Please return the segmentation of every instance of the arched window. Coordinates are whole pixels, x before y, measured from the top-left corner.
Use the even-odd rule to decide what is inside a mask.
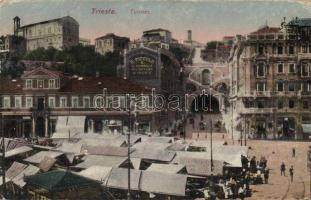
[[[204,85],[208,85],[211,83],[210,76],[211,78],[210,74],[210,71],[207,69],[206,69],[202,71],[202,84]]]

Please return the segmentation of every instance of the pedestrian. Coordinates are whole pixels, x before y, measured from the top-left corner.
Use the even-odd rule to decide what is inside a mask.
[[[295,157],[295,146],[292,150],[292,157]]]
[[[291,179],[291,182],[293,182],[293,178],[294,172],[293,166],[291,166],[289,170],[290,175]]]
[[[281,177],[282,175],[286,176],[285,173],[286,167],[283,161],[280,168],[281,172]]]
[[[268,184],[269,174],[269,169],[266,169],[264,172],[264,176],[265,184]]]

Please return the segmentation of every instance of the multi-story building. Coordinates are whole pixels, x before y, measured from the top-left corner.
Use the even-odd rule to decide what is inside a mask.
[[[96,52],[103,55],[107,53],[108,52],[116,52],[114,51],[122,52],[126,49],[128,49],[129,38],[125,37],[121,37],[116,35],[112,33],[110,33],[103,36],[95,39],[95,52]]]
[[[241,137],[246,132],[250,133],[253,137],[268,138],[293,138],[300,139],[308,137],[307,128],[311,122],[311,113],[310,109],[311,103],[311,92],[310,88],[311,82],[310,70],[311,58],[311,37],[310,33],[311,27],[311,19],[296,19],[287,23],[283,23],[282,27],[273,27],[265,26],[247,35],[245,39],[241,37],[237,38],[231,52],[229,65],[231,78],[231,103],[232,125],[230,132],[237,137]]]
[[[4,78],[0,79],[0,108],[6,137],[49,137],[54,131],[58,132],[62,131],[68,122],[73,121],[71,127],[79,126],[80,130],[72,131],[71,134],[79,132],[92,132],[99,133],[105,131],[112,131],[116,130],[122,132],[130,127],[134,127],[134,120],[135,122],[136,132],[141,131],[146,133],[157,129],[158,124],[155,120],[157,113],[149,109],[151,98],[151,90],[144,86],[142,86],[125,79],[109,77],[73,77],[65,76],[62,72],[48,70],[42,67],[30,71],[26,71],[19,79],[10,79]],[[129,122],[128,109],[133,109],[133,106],[129,107],[129,100],[141,106],[135,106],[137,113],[135,121],[132,115]]]
[[[144,31],[143,34],[142,39],[143,41],[154,42],[160,42],[170,44],[172,39],[172,34],[169,30],[158,28],[159,29],[155,29]]]
[[[25,38],[27,43],[26,42],[27,51],[35,50],[40,47],[46,48],[53,47],[60,50],[68,48],[72,46],[75,46],[79,44],[79,25],[77,21],[73,18],[69,16],[65,17],[44,21],[42,21],[37,23],[20,26],[20,18],[15,16],[14,21],[14,34]]]
[[[79,38],[79,44],[81,44],[83,46],[90,46],[91,44],[91,40],[86,38]]]
[[[6,54],[9,56],[21,56],[25,53],[26,47],[26,43],[24,38],[22,37],[17,36],[13,35],[8,35],[4,36],[1,36],[0,39],[0,54]]]

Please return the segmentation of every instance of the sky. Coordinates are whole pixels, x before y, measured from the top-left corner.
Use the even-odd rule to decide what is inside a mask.
[[[270,26],[279,26],[285,16],[287,22],[294,17],[311,17],[311,4],[302,0],[250,0],[246,1],[240,0],[171,0],[167,1],[161,0],[0,0],[0,35],[8,34],[12,34],[13,30],[13,18],[18,15],[21,19],[21,25],[25,25],[37,22],[61,17],[69,15],[76,19],[79,23],[80,27],[80,37],[87,38],[93,40],[108,33],[114,33],[118,35],[130,37],[131,40],[140,38],[143,31],[155,28],[162,28],[170,30],[175,38],[179,40],[185,40],[187,37],[187,30],[192,30],[193,35],[193,39],[202,43],[213,40],[219,40],[224,36],[229,36],[239,34],[245,35],[256,30],[261,26],[267,24]],[[108,13],[93,13],[93,9],[100,10],[108,10]],[[109,9],[114,10],[114,14],[109,14]],[[135,9],[136,14],[132,13]]]

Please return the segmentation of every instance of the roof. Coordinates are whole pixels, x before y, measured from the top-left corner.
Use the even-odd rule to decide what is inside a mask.
[[[22,188],[27,184],[24,181],[24,177],[27,176],[33,175],[38,173],[41,170],[37,167],[32,165],[30,165],[28,166],[16,176],[12,179],[12,182],[21,188]]]
[[[138,158],[152,160],[159,161],[168,162],[172,161],[175,156],[176,153],[175,152],[171,152],[162,150],[158,150],[150,148],[151,149],[137,149],[130,155],[134,158]]]
[[[76,21],[75,19],[69,16],[65,16],[65,17],[58,18],[44,21],[39,22],[26,25],[25,25],[19,28],[23,28],[39,24],[43,24],[57,21],[60,21],[67,18],[70,18]]]
[[[128,148],[126,147],[107,146],[102,146],[84,145],[82,148],[82,152],[91,155],[97,155],[114,156],[127,156],[128,152]],[[131,149],[130,152],[133,152],[134,150],[135,149]]]
[[[1,77],[0,80],[0,89],[1,93],[8,94],[17,93],[17,94],[22,92],[22,80],[20,79],[13,79],[5,78]]]
[[[38,152],[38,153],[31,156],[23,160],[26,162],[37,164],[39,164],[43,159],[44,161],[45,157],[56,158],[64,154],[62,152],[48,151],[40,151],[42,152]]]
[[[185,165],[177,164],[162,164],[154,163],[152,164],[148,167],[146,171],[153,171],[167,173],[176,174],[183,170],[185,167]]]
[[[97,38],[95,40],[103,39],[110,38],[122,40],[129,40],[127,41],[131,40],[127,37],[124,37],[118,36],[112,33],[109,33],[105,35]]]
[[[15,177],[23,171],[27,166],[27,165],[17,162],[13,162],[13,163],[10,167],[6,172],[6,178],[7,178],[11,179]]]
[[[187,181],[187,176],[183,175],[171,174],[158,172],[150,171],[142,171],[141,180],[140,186],[142,191],[150,192],[151,193],[164,194],[178,196],[185,196],[186,185]]]
[[[75,153],[80,154],[80,153],[82,149],[82,143],[75,143],[63,142],[61,146],[57,147],[56,150],[59,151],[69,153]]]
[[[63,86],[60,90],[60,92],[72,92],[77,94],[94,93],[100,94],[102,93],[104,88],[106,88],[108,92],[110,91],[116,93],[143,93],[150,92],[151,90],[141,85],[128,80],[123,79],[115,77],[105,77],[101,76],[103,77],[83,77],[81,81],[77,78],[73,78],[68,81],[68,83]]]
[[[84,161],[76,165],[75,168],[84,168],[84,169],[88,168],[92,166],[97,166],[114,167],[118,167],[126,161],[127,159],[126,157],[112,156],[91,155],[87,155]]]
[[[278,33],[282,30],[278,27],[273,27],[265,26],[260,28],[256,31],[249,34],[259,34],[274,33]]]
[[[5,158],[13,157],[14,156],[28,152],[34,150],[30,147],[26,146],[20,146],[22,147],[18,147],[14,149],[10,150],[5,153]]]
[[[27,184],[38,188],[43,188],[49,191],[50,192],[56,192],[75,189],[76,190],[80,188],[89,187],[97,187],[99,186],[99,182],[86,178],[77,174],[75,174],[69,171],[57,170],[56,170],[44,173],[25,177],[25,180]]]
[[[152,137],[148,138],[146,142],[151,142],[166,143],[172,143],[174,139],[173,137]]]
[[[208,176],[212,174],[217,175],[221,175],[223,174],[223,170],[224,162],[222,161],[217,160],[213,160],[213,173],[211,170],[211,162],[209,159],[205,158],[201,158],[183,157],[179,157],[178,161],[178,165],[179,164],[185,165],[187,170],[188,174],[203,176]]]
[[[292,20],[285,25],[289,26],[302,26],[307,27],[311,26],[311,18],[296,18]]]
[[[105,184],[107,187],[121,189],[127,189],[128,187],[128,169],[124,168],[113,168],[109,177]],[[139,190],[139,186],[140,180],[141,171],[140,170],[136,170],[132,169],[130,171],[131,180],[130,178],[131,188],[133,190]]]
[[[79,175],[95,180],[102,182],[106,181],[112,169],[112,167],[96,166],[92,166],[88,168],[79,172]]]
[[[160,28],[156,28],[158,29],[152,29],[144,31],[143,34],[150,32],[162,31],[166,31],[171,32],[169,30]]]
[[[44,159],[39,163],[39,167],[42,171],[46,172],[50,170],[53,165],[55,164],[56,160],[55,158],[47,157],[48,156],[44,157]]]

